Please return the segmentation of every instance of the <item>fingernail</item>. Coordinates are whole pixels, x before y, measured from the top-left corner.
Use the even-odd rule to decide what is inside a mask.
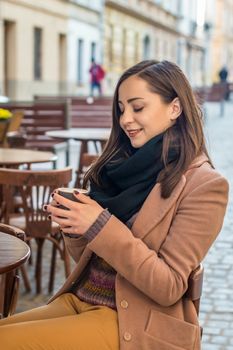
[[[47,209],[47,205],[43,205],[43,210],[46,211]]]
[[[77,196],[80,192],[76,190],[75,191],[74,189],[74,192]]]
[[[48,219],[51,220],[51,215],[48,215]]]
[[[51,196],[54,197],[54,193],[52,193]]]

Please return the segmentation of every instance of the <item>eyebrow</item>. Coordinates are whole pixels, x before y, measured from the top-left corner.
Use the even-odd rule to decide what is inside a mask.
[[[130,103],[134,101],[140,99],[144,99],[140,97],[133,97],[135,98],[128,99],[127,102]],[[118,102],[119,103],[123,104],[119,99]]]

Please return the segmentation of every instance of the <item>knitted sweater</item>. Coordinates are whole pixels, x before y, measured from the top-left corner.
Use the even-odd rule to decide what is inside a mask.
[[[85,274],[80,282],[73,291],[79,298],[81,300],[94,305],[104,305],[114,309],[116,308],[115,297],[115,283],[116,271],[103,259],[94,254],[93,254],[88,266]]]
[[[115,285],[116,271],[103,259],[99,257],[93,253],[92,257],[89,262],[83,275],[82,279],[73,286],[72,291],[81,300],[94,305],[104,305],[114,309],[116,309],[115,294]],[[99,216],[95,222],[84,235],[90,242],[100,231],[103,226],[104,226],[111,216],[111,215],[106,208]],[[137,215],[134,215],[127,223],[127,227],[131,227]]]

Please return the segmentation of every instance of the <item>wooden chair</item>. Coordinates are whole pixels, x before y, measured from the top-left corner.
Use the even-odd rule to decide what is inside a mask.
[[[0,123],[0,147],[3,147],[5,142],[6,137],[9,126],[10,121],[8,120],[1,120]]]
[[[27,135],[27,138],[25,148],[30,149],[49,151],[56,153],[61,150],[66,151],[68,150],[67,142],[62,142],[45,135],[45,132],[51,130],[67,129],[71,127],[70,104],[70,99],[63,101],[49,102],[37,102],[11,101],[11,102],[2,104],[2,107],[14,112],[15,110],[23,112],[23,117],[20,128],[20,133]]]
[[[48,218],[48,214],[42,210],[43,204],[47,203],[51,200],[50,196],[54,189],[61,187],[67,187],[72,177],[72,169],[69,167],[61,170],[37,171],[30,170],[8,169],[0,169],[0,183],[3,188],[3,198],[2,209],[5,223],[19,227],[25,231],[26,235],[26,241],[29,242],[34,239],[37,245],[37,254],[35,266],[36,290],[37,294],[41,292],[42,253],[44,243],[46,239],[52,242],[52,250],[50,270],[49,285],[48,289],[51,294],[54,284],[57,251],[59,251],[61,258],[64,261],[65,273],[67,277],[70,272],[70,264],[69,257],[64,244],[58,225],[52,222]],[[15,191],[20,195],[22,203],[22,208],[20,213],[15,214],[13,206],[14,203],[13,199]]]
[[[10,131],[12,132],[7,132],[7,143],[8,147],[13,148],[24,148],[24,147],[26,143],[26,135],[21,133],[17,131]]]
[[[17,302],[19,287],[19,281],[20,279],[17,271],[12,271],[6,275],[6,290],[4,298],[4,308],[3,317],[7,317],[11,315],[15,312]],[[21,240],[25,240],[25,233],[21,229],[11,226],[0,223],[0,231],[10,235],[15,236]],[[20,269],[23,275],[24,279],[26,275],[25,267],[23,264]]]
[[[80,161],[79,168],[76,172],[76,178],[74,187],[79,188],[81,188],[82,187],[84,175],[91,165],[98,157],[99,156],[95,154],[83,153],[80,158]]]
[[[23,117],[23,112],[21,111],[17,111],[17,110],[13,112],[13,116],[11,117],[4,142],[3,147],[10,147],[8,140],[8,138],[9,132],[12,136],[13,134],[14,133],[18,133],[20,128]]]

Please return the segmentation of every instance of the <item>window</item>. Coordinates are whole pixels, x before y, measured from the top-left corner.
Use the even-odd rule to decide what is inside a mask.
[[[34,28],[34,79],[37,80],[41,80],[42,78],[42,29],[40,28]]]
[[[134,62],[136,63],[140,60],[139,57],[139,33],[137,32],[135,32],[134,37]]]
[[[128,29],[124,28],[122,30],[122,68],[124,69],[126,67],[127,63],[127,30]]]
[[[110,24],[109,27],[108,44],[108,48],[109,52],[108,50],[109,65],[111,66],[113,64],[114,60],[114,34],[115,36],[114,32],[114,28],[112,24]]]
[[[148,35],[146,35],[143,40],[143,59],[145,60],[150,58],[150,39]]]
[[[83,81],[83,39],[78,39],[78,46],[77,61],[78,59],[77,66],[77,83],[78,85],[82,83]]]
[[[96,44],[97,43],[93,42],[91,44],[91,60],[92,58],[96,59]]]

